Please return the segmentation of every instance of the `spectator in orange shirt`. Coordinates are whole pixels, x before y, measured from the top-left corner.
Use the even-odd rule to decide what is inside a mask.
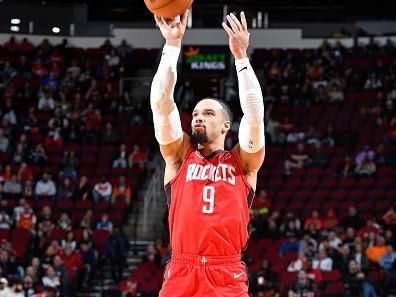
[[[119,181],[117,185],[113,187],[112,199],[112,203],[113,203],[117,200],[124,200],[129,206],[132,195],[132,192],[131,187],[126,184],[126,180],[124,176],[120,176],[119,179]]]
[[[386,255],[388,251],[387,248],[386,244],[385,239],[382,235],[377,235],[375,245],[368,247],[366,251],[366,254],[369,260],[373,262],[378,263],[381,258],[382,257]]]
[[[319,214],[318,210],[313,210],[311,216],[305,222],[304,229],[307,230],[310,225],[314,225],[316,230],[321,230],[323,226],[322,220],[319,218]]]

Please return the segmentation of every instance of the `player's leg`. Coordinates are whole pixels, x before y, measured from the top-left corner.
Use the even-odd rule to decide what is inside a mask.
[[[179,263],[174,263],[171,261],[166,267],[164,274],[164,279],[161,290],[158,297],[185,297],[200,296],[199,290],[200,288],[199,284],[202,282],[202,277],[200,277],[200,267],[189,264]]]
[[[208,266],[206,270],[206,280],[208,283],[205,296],[222,297],[227,297],[231,296],[236,297],[248,297],[248,278],[246,272],[246,266],[242,263],[236,263],[238,264],[224,265],[220,265]]]

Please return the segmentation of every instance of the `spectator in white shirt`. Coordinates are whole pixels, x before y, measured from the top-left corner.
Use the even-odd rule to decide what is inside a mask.
[[[330,257],[328,257],[326,252],[325,249],[321,249],[318,253],[318,259],[313,260],[312,266],[313,264],[313,269],[318,269],[322,271],[332,271],[333,261]]]
[[[0,212],[0,229],[8,229],[9,231],[12,222],[9,216],[4,209],[1,209]]]
[[[106,200],[104,201],[109,202],[111,197],[112,191],[112,184],[107,181],[106,177],[102,177],[102,181],[94,185],[94,188],[92,192],[94,202],[96,202],[100,200],[101,199]]]
[[[44,94],[40,97],[38,104],[38,110],[46,111],[51,110],[53,110],[55,107],[55,102],[51,95],[50,91],[48,90],[46,90]]]
[[[328,241],[329,247],[334,249],[338,249],[339,247],[342,243],[341,239],[337,237],[337,235],[335,231],[333,230],[331,230],[328,235]]]
[[[48,198],[55,199],[56,191],[56,187],[54,182],[52,181],[47,173],[44,173],[41,180],[40,180],[36,183],[35,192],[36,199],[47,197]]]

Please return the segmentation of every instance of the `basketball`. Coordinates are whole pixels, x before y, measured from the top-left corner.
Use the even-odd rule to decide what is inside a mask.
[[[192,4],[193,0],[145,0],[145,4],[148,9],[154,14],[158,16],[166,18],[170,18],[178,15],[182,15]]]

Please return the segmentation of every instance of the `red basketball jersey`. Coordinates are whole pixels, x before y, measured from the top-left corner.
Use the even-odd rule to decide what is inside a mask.
[[[208,157],[203,157],[198,149],[192,149],[188,153],[177,174],[165,187],[168,202],[169,216],[170,239],[173,252],[209,256],[232,256],[239,255],[246,245],[248,238],[249,208],[254,196],[254,191],[247,182],[240,167],[238,159],[231,151],[218,150]]]

